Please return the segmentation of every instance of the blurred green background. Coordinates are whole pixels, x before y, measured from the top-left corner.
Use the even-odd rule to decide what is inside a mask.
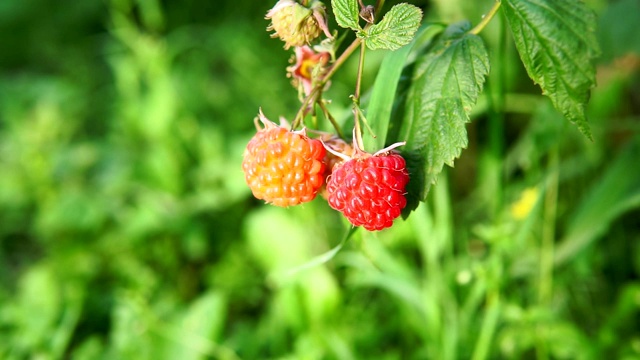
[[[245,0],[224,1],[88,0],[58,3],[42,0],[4,0],[0,2],[0,359],[567,359],[640,359],[640,35],[640,3],[635,0],[587,0],[600,17],[598,33],[603,53],[598,62],[598,84],[588,109],[595,140],[591,143],[556,113],[525,73],[499,16],[482,34],[492,55],[491,75],[468,128],[470,143],[455,167],[444,172],[428,198],[409,218],[380,233],[357,232],[346,246],[326,264],[299,271],[289,271],[339,244],[350,226],[321,199],[287,210],[268,206],[252,198],[240,168],[243,149],[255,130],[252,121],[260,106],[273,121],[281,115],[292,118],[300,103],[285,74],[289,53],[265,31],[264,14],[274,3]],[[493,1],[434,0],[412,2],[426,10],[426,20],[450,23],[467,18],[476,24]],[[348,114],[357,65],[351,61],[337,74],[327,95],[335,115]],[[368,54],[365,87],[373,81],[383,51]]]

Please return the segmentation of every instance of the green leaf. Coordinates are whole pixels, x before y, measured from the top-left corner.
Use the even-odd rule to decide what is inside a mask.
[[[371,50],[382,49],[395,50],[411,42],[415,33],[419,27],[422,16],[422,11],[416,6],[404,3],[393,6],[380,22],[363,31],[359,32],[358,36],[364,38],[366,46]]]
[[[340,243],[330,250],[322,254],[317,256],[303,264],[297,266],[293,268],[289,269],[286,272],[278,274],[287,277],[291,277],[296,275],[301,272],[324,264],[334,258],[348,241],[355,233],[360,227],[351,227],[345,235]],[[274,276],[272,273],[272,277]]]
[[[452,166],[454,159],[460,155],[461,149],[467,146],[467,136],[464,124],[470,121],[470,112],[477,99],[489,70],[489,57],[483,41],[476,35],[466,33],[471,25],[466,22],[461,25],[453,25],[448,28],[433,48],[417,61],[412,87],[409,91],[404,122],[400,134],[407,143],[403,151],[411,177],[408,187],[408,199],[407,212],[416,207],[418,202],[425,199],[431,184],[434,183],[444,164]]]
[[[393,106],[399,79],[408,56],[411,50],[412,46],[406,46],[398,51],[392,52],[386,55],[381,64],[373,86],[371,96],[367,110],[367,120],[377,138],[366,135],[363,137],[365,150],[373,153],[384,147],[390,120],[391,111]]]
[[[608,167],[604,169],[601,177],[594,182],[590,190],[586,192],[579,204],[576,204],[574,213],[570,218],[564,239],[558,245],[555,257],[556,266],[561,265],[572,259],[580,252],[607,233],[608,229],[615,220],[628,211],[640,208],[640,168],[637,163],[640,156],[640,135],[635,135],[611,161]]]
[[[334,14],[336,21],[340,27],[346,28],[350,28],[354,30],[360,30],[359,21],[359,8],[357,0],[332,0],[331,4]]]
[[[514,37],[516,47],[529,76],[542,87],[543,94],[549,97],[554,105],[567,119],[576,124],[584,135],[591,139],[591,134],[587,121],[585,110],[590,94],[590,89],[595,86],[595,68],[592,61],[599,53],[599,47],[595,36],[596,18],[593,12],[579,0],[502,0],[502,6],[509,26]]]
[[[186,360],[194,360],[212,358],[209,355],[215,354],[217,349],[215,343],[224,327],[227,313],[227,302],[222,292],[210,290],[202,295],[190,304],[188,308],[184,310],[176,320],[165,325],[162,332],[171,340],[164,352],[168,355],[167,358]]]
[[[401,119],[391,119],[391,115],[396,99],[396,93],[410,53],[415,47],[420,47],[420,44],[429,41],[443,30],[443,26],[439,24],[429,24],[419,31],[414,42],[409,46],[404,47],[397,51],[391,52],[386,55],[383,60],[378,71],[372,90],[367,109],[367,120],[377,138],[366,135],[363,137],[365,148],[369,152],[373,153],[389,144],[387,137],[387,133],[391,127],[396,127],[400,125]]]

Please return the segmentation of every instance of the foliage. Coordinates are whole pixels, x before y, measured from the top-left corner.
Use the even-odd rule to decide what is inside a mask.
[[[640,148],[640,63],[636,42],[628,41],[637,17],[636,1],[565,2],[595,9],[598,16],[597,39],[604,39],[595,89],[591,72],[577,73],[551,65],[556,57],[539,55],[525,61],[513,23],[538,3],[559,12],[560,2],[503,0],[497,16],[479,33],[447,31],[440,23],[455,23],[442,4],[459,8],[472,23],[479,23],[494,1],[453,1],[411,2],[424,10],[424,24],[411,44],[394,51],[371,51],[363,75],[362,109],[378,138],[364,140],[372,150],[409,136],[436,135],[411,132],[414,123],[457,124],[453,135],[466,137],[445,148],[428,140],[408,141],[405,153],[416,150],[439,166],[437,182],[409,218],[378,234],[353,230],[320,199],[291,210],[269,207],[252,199],[239,168],[244,147],[254,132],[252,120],[261,105],[266,113],[293,116],[300,103],[284,74],[288,59],[279,42],[268,37],[264,15],[272,4],[241,0],[230,2],[85,1],[69,3],[53,12],[45,1],[7,1],[0,5],[0,334],[0,359],[260,359],[336,359],[639,358],[640,234],[638,230],[640,176],[637,165]],[[332,79],[329,109],[341,120],[349,115],[353,79],[346,75]],[[450,94],[464,111],[434,117],[436,107],[410,110],[420,92],[435,92],[434,105]],[[596,50],[591,38],[553,49],[574,53],[577,66],[586,68]],[[550,18],[561,32],[574,27],[593,29],[596,18],[571,14]],[[591,142],[563,120],[582,121],[566,115],[565,100],[590,118]],[[577,83],[554,100],[537,73]],[[463,92],[443,86],[456,71],[473,78]],[[477,58],[472,76],[469,62],[456,62],[463,53]],[[349,59],[340,72],[355,74],[356,59]],[[523,36],[545,24],[534,22],[521,32]],[[487,70],[486,52],[492,68],[482,86],[480,79]],[[528,45],[549,44],[544,35]],[[430,66],[437,81],[425,75]],[[443,167],[457,157],[454,168]],[[589,105],[583,96],[592,89]]]
[[[481,91],[485,78],[489,72],[489,55],[481,39],[476,35],[467,33],[470,27],[466,24],[451,25],[439,39],[431,51],[417,61],[412,84],[408,94],[406,118],[401,129],[401,136],[407,143],[405,150],[409,163],[410,173],[414,174],[409,190],[409,195],[415,197],[413,203],[409,205],[409,209],[417,207],[417,201],[424,201],[430,185],[436,181],[436,177],[442,170],[444,163],[453,166],[453,160],[459,156],[462,148],[466,147],[468,142],[465,128],[465,124],[470,121],[469,114]]]
[[[586,118],[585,110],[591,88],[595,85],[595,71],[590,61],[599,54],[599,47],[595,35],[596,16],[579,0],[561,2],[542,0],[505,0],[504,5],[505,17],[514,36],[516,47],[531,78],[540,85],[544,93],[550,97],[554,106],[564,114],[566,118],[576,123],[578,127],[586,136],[591,137]]]
[[[358,36],[364,38],[365,44],[371,50],[381,49],[396,50],[410,43],[420,23],[422,17],[422,13],[420,9],[412,5],[402,3],[391,8],[378,23],[374,24],[367,30],[363,30]]]
[[[367,26],[363,29],[359,24],[360,12],[357,0],[332,0],[332,4],[338,25],[344,28],[349,28],[356,31],[356,35],[364,40],[367,47],[372,50],[381,49],[396,50],[410,43],[419,26],[422,16],[422,11],[416,6],[405,3],[398,4],[392,7],[382,18],[379,22]]]

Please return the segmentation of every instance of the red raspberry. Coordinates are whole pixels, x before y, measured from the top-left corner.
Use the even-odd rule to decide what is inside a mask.
[[[324,182],[324,175],[325,166],[322,161],[325,155],[325,149],[320,141],[308,138],[304,132],[292,132],[271,122],[260,112],[260,119],[265,126],[250,141],[245,151],[242,165],[246,181],[256,198],[262,199],[271,204],[284,207],[295,205],[313,200]]]
[[[401,210],[406,206],[405,187],[409,180],[405,160],[398,153],[384,153],[384,154],[354,158],[335,166],[327,184],[328,200],[331,207],[343,213],[354,226],[362,226],[369,231],[380,230],[392,226],[393,220],[401,215]]]

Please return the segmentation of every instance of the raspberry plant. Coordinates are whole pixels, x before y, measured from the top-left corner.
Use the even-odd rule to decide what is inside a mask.
[[[317,131],[319,117],[332,125],[335,133],[318,135],[328,152],[324,162],[327,195],[330,206],[344,213],[352,224],[374,231],[389,227],[402,209],[405,217],[424,200],[445,164],[451,166],[468,143],[465,126],[470,120],[470,114],[480,95],[490,70],[489,52],[479,34],[500,11],[505,19],[524,67],[531,78],[551,100],[553,106],[588,138],[592,138],[585,113],[585,107],[595,80],[594,58],[600,53],[594,33],[595,15],[581,0],[497,0],[475,28],[467,21],[447,26],[433,23],[422,23],[423,11],[414,5],[399,3],[384,12],[384,0],[368,5],[361,0],[331,0],[332,13],[342,32],[329,28],[326,6],[318,0],[280,0],[267,14],[274,37],[282,39],[285,49],[294,48],[295,62],[286,70],[298,89],[301,106],[295,113],[290,130],[305,132],[305,125],[313,124],[310,135]],[[329,88],[331,79],[346,60],[360,50],[355,89],[351,98],[353,117],[353,144],[348,144],[338,123],[326,105],[325,93]],[[273,183],[268,183],[268,169],[247,165],[245,169],[247,180],[256,196],[276,205],[286,206],[310,200],[315,196],[316,184],[304,196],[298,194],[286,201],[275,200],[254,189],[275,189]],[[362,79],[366,51],[390,50],[381,65],[366,107],[361,107]],[[344,31],[355,33],[355,38],[349,45],[343,46]],[[255,156],[249,145],[245,165]],[[388,153],[386,149],[399,146],[400,153]],[[282,162],[274,152],[268,161]],[[383,196],[391,196],[393,201],[382,201]],[[278,171],[295,171],[290,166]],[[333,148],[332,142],[346,144]],[[387,180],[372,180],[373,175]],[[403,72],[410,76],[403,81]],[[376,184],[378,191],[370,191]]]

